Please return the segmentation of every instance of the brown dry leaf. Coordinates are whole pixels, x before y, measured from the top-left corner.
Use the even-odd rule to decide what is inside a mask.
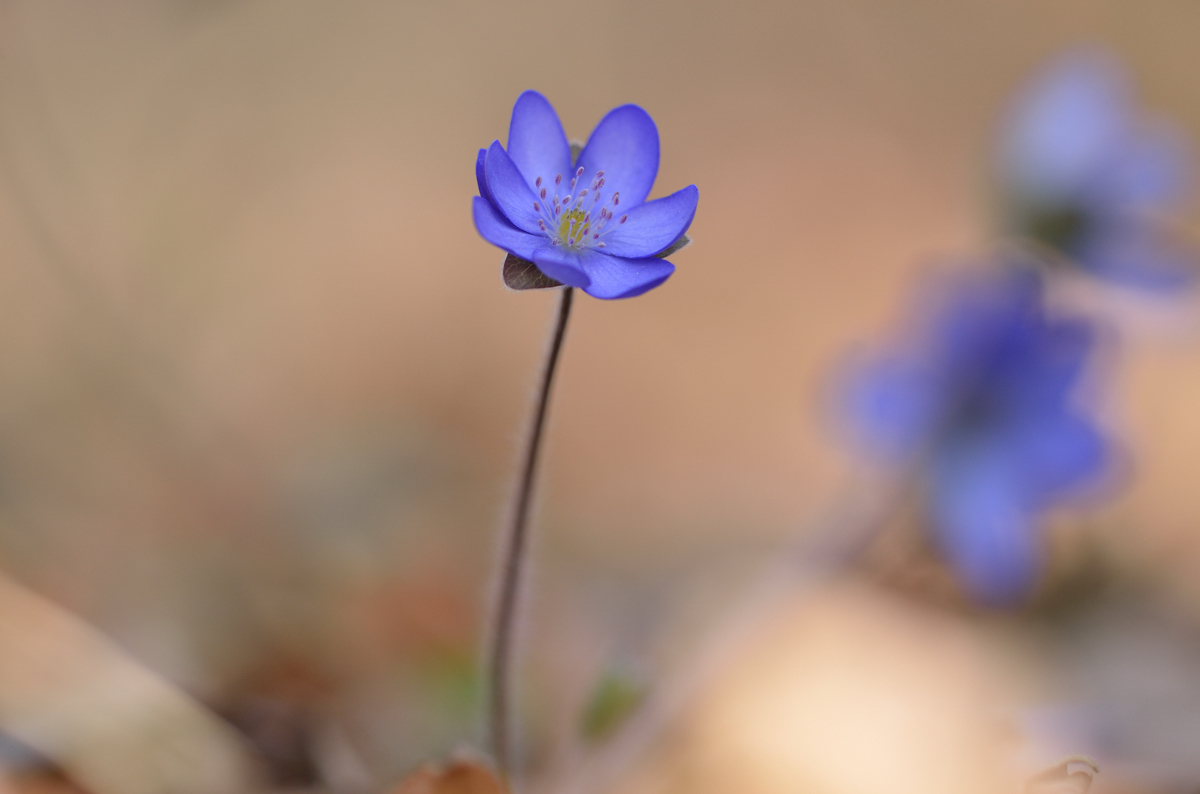
[[[1063,760],[1053,767],[1032,778],[1025,787],[1025,794],[1086,794],[1099,770],[1095,761],[1085,756],[1073,756]]]
[[[99,794],[227,794],[252,790],[255,769],[251,750],[232,728],[173,684],[148,669],[84,620],[0,575],[0,632],[4,650],[0,657],[0,729],[52,761],[84,789]]]
[[[392,794],[508,794],[508,789],[489,767],[477,761],[462,759],[448,761],[446,766],[439,768],[431,764],[423,765],[401,782]]]

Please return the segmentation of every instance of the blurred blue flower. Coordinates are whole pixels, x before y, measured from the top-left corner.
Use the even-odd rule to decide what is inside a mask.
[[[1040,568],[1040,514],[1092,483],[1107,469],[1112,454],[1108,443],[1078,400],[1081,383],[1098,344],[1095,329],[1084,320],[1049,316],[1044,305],[1042,280],[1032,270],[1016,268],[949,278],[928,294],[919,314],[922,324],[908,344],[859,362],[851,368],[842,398],[854,431],[869,453],[889,466],[916,466],[923,487],[929,516],[938,544],[969,590],[983,602],[1000,606],[1020,600],[1036,582]]]
[[[479,152],[476,168],[480,196],[473,199],[474,225],[486,240],[516,256],[534,263],[543,274],[564,284],[581,288],[593,297],[611,299],[637,296],[661,284],[674,272],[674,266],[659,255],[682,237],[694,218],[699,193],[694,184],[669,196],[646,202],[659,165],[659,140],[656,126],[646,111],[632,104],[613,109],[600,121],[574,164],[570,146],[554,109],[541,94],[528,90],[517,99],[511,120],[507,152],[498,140]]]
[[[1009,222],[1016,235],[1038,242],[1063,262],[1105,279],[1149,288],[1172,289],[1187,285],[1193,274],[1193,255],[1155,221],[1181,201],[1190,182],[1191,151],[1180,131],[1165,121],[1143,115],[1136,106],[1128,77],[1118,62],[1102,50],[1086,48],[1070,51],[1057,58],[1019,94],[1001,129],[998,166]]]

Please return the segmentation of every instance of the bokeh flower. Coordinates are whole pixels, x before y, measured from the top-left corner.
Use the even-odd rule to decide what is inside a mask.
[[[478,154],[476,172],[480,195],[472,200],[475,228],[487,241],[532,264],[550,280],[582,289],[593,297],[611,299],[637,296],[661,284],[674,272],[674,266],[661,257],[682,238],[694,218],[699,190],[693,185],[655,201],[647,201],[659,164],[659,136],[653,120],[640,106],[626,105],[613,109],[600,121],[576,160],[553,106],[540,94],[530,90],[519,96],[513,111],[506,150],[497,140]]]
[[[1107,469],[1113,452],[1081,399],[1086,373],[1098,347],[1096,328],[1081,319],[1052,316],[1044,304],[1042,279],[1031,269],[1016,268],[949,277],[932,288],[918,314],[922,322],[909,342],[857,362],[849,371],[842,397],[852,428],[868,453],[886,465],[915,469],[936,541],[968,590],[985,604],[1002,605],[1019,601],[1038,580],[1042,544],[1040,528],[1043,513],[1093,484]]]
[[[1100,49],[1082,48],[1061,55],[1036,76],[1017,97],[1001,128],[997,166],[1009,231],[1042,246],[1050,262],[1070,265],[1111,281],[1157,289],[1172,289],[1186,285],[1192,276],[1193,253],[1161,225],[1165,215],[1182,201],[1190,180],[1191,152],[1181,132],[1164,120],[1144,115],[1136,105],[1128,76],[1117,61]]]

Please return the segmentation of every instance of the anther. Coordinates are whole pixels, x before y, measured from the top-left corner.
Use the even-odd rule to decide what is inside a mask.
[[[576,172],[576,178],[582,175],[583,174],[585,169],[583,167],[579,167]]]
[[[619,222],[619,224],[623,224],[627,219],[628,215],[626,214],[627,215],[623,215]]]
[[[596,172],[596,176],[597,178],[601,178],[605,175],[605,171],[601,170]]]
[[[535,187],[541,187],[542,182],[543,180],[541,176],[538,176],[535,182]]]
[[[555,184],[558,185],[560,184],[562,179],[562,174],[557,174],[555,180]]]
[[[535,201],[533,204],[535,212],[540,212],[541,208],[539,202]]]
[[[540,193],[540,197],[544,199],[546,197],[547,193],[547,192],[546,188],[541,188]]]

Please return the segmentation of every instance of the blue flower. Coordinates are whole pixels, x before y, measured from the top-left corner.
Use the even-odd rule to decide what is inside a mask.
[[[694,218],[699,193],[694,185],[660,199],[646,202],[659,166],[659,140],[656,125],[642,108],[629,104],[611,110],[599,123],[574,163],[571,149],[555,110],[541,94],[527,90],[515,102],[506,150],[498,140],[479,152],[476,167],[480,196],[472,200],[475,228],[486,240],[521,259],[533,262],[543,275],[599,298],[611,299],[637,296],[661,284],[674,272],[674,266],[659,256],[682,238]]]
[[[1077,49],[1060,56],[1019,94],[1002,128],[997,161],[1011,230],[1046,247],[1060,263],[1071,264],[1097,276],[1117,282],[1159,289],[1173,289],[1186,285],[1193,272],[1193,256],[1156,222],[1156,218],[1180,203],[1190,180],[1191,153],[1181,133],[1167,122],[1140,114],[1135,104],[1127,75],[1112,57],[1097,49]]]
[[[852,366],[844,395],[848,418],[867,451],[887,465],[917,467],[935,539],[969,590],[980,600],[997,606],[1018,601],[1036,583],[1040,567],[1040,515],[1075,494],[1105,473],[1113,452],[1079,400],[1083,377],[1096,349],[1096,331],[1084,320],[1051,316],[1044,307],[1042,281],[1031,269],[1016,269],[955,277],[941,284],[919,313],[923,323],[908,344]]]

